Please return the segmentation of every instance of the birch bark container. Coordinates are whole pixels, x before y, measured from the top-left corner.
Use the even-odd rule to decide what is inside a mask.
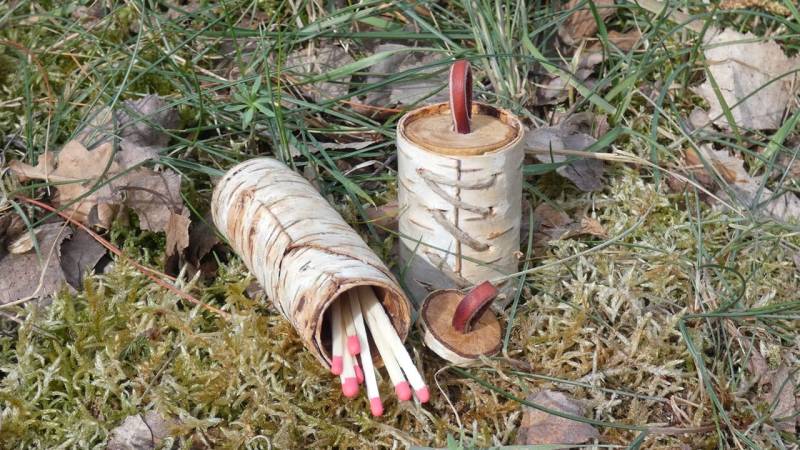
[[[521,213],[523,146],[524,130],[519,120],[510,112],[487,105],[471,102],[471,78],[466,64],[466,76],[458,73],[454,64],[450,81],[451,103],[436,104],[408,112],[400,121],[397,128],[400,255],[405,284],[418,305],[432,291],[440,289],[461,289],[517,271]],[[513,283],[506,282],[499,285],[500,295],[494,304],[501,307],[508,303]]]
[[[306,347],[329,369],[331,361],[330,322],[327,311],[333,302],[347,299],[342,294],[361,285],[372,287],[401,339],[405,341],[410,323],[410,304],[389,270],[360,237],[312,186],[308,181],[277,160],[266,158],[256,158],[237,165],[224,176],[215,188],[212,199],[212,212],[214,223],[259,282],[274,305],[298,332]]]

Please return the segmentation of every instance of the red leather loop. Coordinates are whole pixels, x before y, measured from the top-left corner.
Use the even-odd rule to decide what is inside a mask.
[[[457,60],[451,67],[449,79],[450,107],[456,132],[460,134],[465,134],[470,133],[471,129],[470,124],[472,101],[472,78],[470,65],[468,61],[464,60]]]
[[[498,289],[487,280],[477,286],[467,293],[459,303],[454,314],[452,321],[452,326],[458,331],[462,333],[468,333],[488,308],[498,293]]]

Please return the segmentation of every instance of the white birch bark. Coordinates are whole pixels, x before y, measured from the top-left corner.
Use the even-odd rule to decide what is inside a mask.
[[[212,212],[214,223],[259,282],[274,305],[293,325],[309,350],[326,366],[330,366],[330,338],[327,332],[323,336],[323,326],[328,327],[325,312],[332,302],[340,298],[346,302],[345,292],[359,286],[372,286],[402,340],[406,337],[410,322],[410,304],[389,270],[359,236],[312,186],[308,181],[277,160],[266,158],[256,158],[242,163],[229,170],[215,188],[212,200]]]
[[[518,132],[508,143],[499,148],[475,155],[447,154],[456,152],[427,149],[419,143],[412,142],[404,131],[407,120],[414,112],[410,112],[399,122],[397,135],[398,159],[399,220],[401,269],[405,268],[404,283],[418,304],[434,289],[465,288],[486,280],[517,271],[521,215],[522,167],[524,156],[523,129],[517,118],[507,113],[501,113]],[[502,308],[509,300],[514,284],[507,282],[498,286],[502,294],[494,304]]]

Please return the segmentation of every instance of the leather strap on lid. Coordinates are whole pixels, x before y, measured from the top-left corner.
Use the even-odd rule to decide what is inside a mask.
[[[456,308],[452,321],[453,328],[462,333],[466,333],[471,331],[473,326],[488,308],[498,293],[498,289],[487,280],[474,288],[464,296]]]
[[[470,122],[472,111],[472,78],[470,65],[468,61],[464,60],[457,60],[451,67],[449,81],[450,106],[455,130],[460,134],[467,134],[471,132]]]

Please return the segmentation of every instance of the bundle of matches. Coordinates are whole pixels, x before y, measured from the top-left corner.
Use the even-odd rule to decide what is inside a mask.
[[[382,416],[383,406],[377,384],[376,375],[371,354],[369,336],[378,351],[395,389],[398,400],[405,401],[412,399],[412,387],[418,400],[422,403],[429,401],[429,390],[387,315],[370,286],[362,286],[350,290],[343,294],[341,299],[331,305],[332,358],[331,373],[340,376],[343,394],[350,399],[358,394],[360,384],[365,383],[371,411],[374,416]]]

